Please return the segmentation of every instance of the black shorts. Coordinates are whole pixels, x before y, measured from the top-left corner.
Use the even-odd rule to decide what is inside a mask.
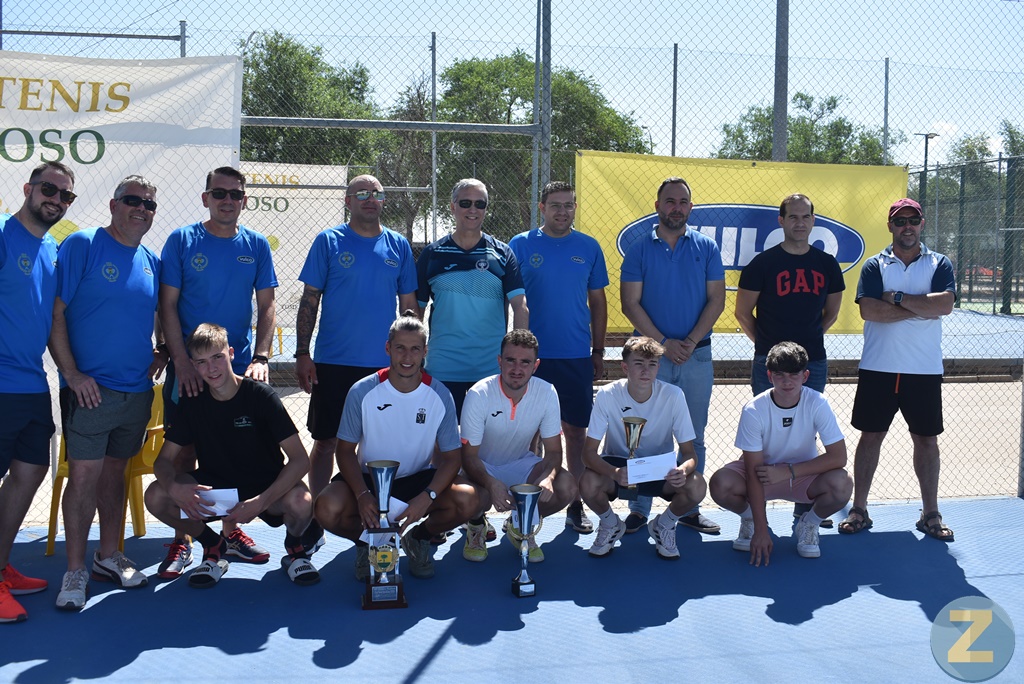
[[[166,429],[173,425],[177,418],[178,412],[179,395],[174,365],[173,361],[168,361],[165,370],[164,382],[162,391],[164,410],[164,428]]]
[[[584,428],[588,427],[593,406],[593,362],[589,357],[584,359],[542,359],[534,375],[554,385],[559,400],[561,420],[570,425]]]
[[[360,380],[378,371],[378,368],[316,363],[317,384],[312,386],[307,425],[314,440],[336,439],[346,398],[351,387]]]
[[[942,376],[879,372],[860,369],[852,416],[852,426],[863,432],[887,432],[897,411],[901,412],[911,433],[927,437],[939,435],[944,431],[941,396]]]
[[[428,488],[436,472],[435,468],[429,467],[421,471],[395,480],[392,482],[391,496],[403,502],[408,502]],[[371,476],[367,473],[363,473],[363,479],[367,489],[374,493],[374,487]],[[344,477],[339,473],[332,478],[332,482],[345,482]]]
[[[0,478],[7,474],[12,459],[33,465],[42,466],[50,466],[50,439],[55,431],[55,425],[53,421],[50,395],[48,391],[43,393],[20,394],[4,393],[0,395],[0,413],[3,417],[0,427]]]
[[[634,500],[638,496],[653,497],[657,496],[667,501],[672,501],[675,492],[666,493],[668,483],[664,480],[637,483],[635,490],[616,485],[616,491],[608,497],[610,502],[620,498],[624,500]],[[624,467],[627,461],[625,457],[607,455],[600,457],[607,463],[615,467]]]

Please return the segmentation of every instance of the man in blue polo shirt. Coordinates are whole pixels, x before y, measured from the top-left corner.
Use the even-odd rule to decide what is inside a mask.
[[[384,190],[378,179],[368,174],[351,179],[346,192],[345,205],[350,215],[349,222],[322,232],[315,238],[298,280],[305,284],[297,315],[296,374],[301,388],[311,394],[307,425],[315,442],[310,457],[309,485],[314,496],[327,486],[332,475],[339,424],[346,396],[354,383],[388,364],[385,349],[389,327],[396,317],[396,299],[401,311],[416,308],[416,266],[411,248],[405,237],[381,225],[380,217],[384,202]],[[322,300],[323,305],[314,355],[310,356],[310,343]],[[338,334],[357,330],[360,334]]]
[[[697,457],[697,472],[703,473],[705,464],[705,433],[714,378],[712,369],[711,335],[713,326],[724,309],[725,297],[724,269],[716,242],[686,224],[693,206],[691,189],[684,179],[670,176],[659,186],[655,206],[659,221],[649,235],[633,243],[626,252],[621,271],[621,298],[623,311],[635,328],[635,333],[661,342],[665,349],[657,378],[683,389],[695,432],[694,447]],[[695,509],[680,519],[680,523],[704,533],[719,534],[720,527]],[[641,527],[649,514],[651,499],[645,498],[631,503],[631,513],[627,521],[627,531],[635,531]]]
[[[35,167],[23,188],[24,202],[16,214],[0,216],[0,331],[0,398],[0,477],[6,476],[0,489],[0,622],[17,622],[27,619],[27,612],[13,596],[39,592],[48,588],[45,580],[23,576],[8,562],[14,540],[37,490],[48,470],[50,458],[50,440],[55,430],[52,418],[50,393],[42,358],[51,330],[53,306],[57,290],[56,265],[57,242],[47,231],[61,220],[76,197],[73,191],[75,175],[67,166],[57,162],[46,162]]]
[[[429,340],[426,370],[450,389],[459,416],[466,393],[474,383],[493,374],[501,341],[507,330],[507,308],[511,304],[514,329],[529,329],[529,314],[519,265],[508,245],[481,231],[489,199],[487,187],[478,179],[462,179],[453,187],[451,207],[456,230],[424,248],[417,264],[418,285],[417,298],[421,310],[433,301],[429,322]]]
[[[60,396],[69,471],[68,484],[63,500],[68,568],[56,601],[58,609],[79,610],[85,606],[87,594],[86,546],[93,517],[99,511],[100,541],[91,563],[92,577],[128,588],[144,587],[148,580],[117,548],[125,497],[124,474],[129,460],[142,447],[153,401],[153,379],[167,364],[166,352],[154,350],[153,335],[159,288],[160,263],[155,253],[140,243],[152,225],[157,208],[155,184],[136,174],[120,181],[110,202],[111,221],[108,226],[77,231],[65,239],[58,254],[58,294],[54,308],[50,349],[62,377]]]
[[[531,311],[531,328],[540,343],[540,363],[535,376],[554,385],[559,399],[568,470],[578,482],[584,471],[583,451],[593,403],[593,382],[603,375],[604,342],[607,324],[607,304],[604,289],[609,283],[603,252],[597,240],[574,229],[576,197],[571,184],[555,180],[543,188],[539,208],[544,220],[540,227],[515,236],[509,244],[520,265]],[[566,524],[582,534],[590,534],[594,527],[584,513],[582,500],[578,498],[567,509]]]

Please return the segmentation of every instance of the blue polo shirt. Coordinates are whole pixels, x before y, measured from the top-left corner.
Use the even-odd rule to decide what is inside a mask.
[[[545,234],[539,227],[513,237],[509,244],[520,265],[530,312],[530,328],[539,340],[539,357],[545,359],[571,359],[590,358],[591,351],[590,311],[588,301],[589,290],[600,290],[609,284],[604,255],[596,239],[573,230],[563,238],[555,238]]]
[[[715,241],[689,226],[677,242],[674,250],[670,250],[666,242],[657,236],[657,223],[648,237],[636,240],[626,251],[621,270],[621,282],[643,282],[641,306],[664,336],[674,339],[682,339],[691,332],[707,302],[707,282],[724,280],[724,271],[719,248]],[[710,339],[710,332],[702,339]]]

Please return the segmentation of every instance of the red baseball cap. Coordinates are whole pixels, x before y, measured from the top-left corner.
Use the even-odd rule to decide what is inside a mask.
[[[923,216],[923,212],[919,203],[913,199],[903,198],[893,203],[890,208],[888,214],[888,218],[892,219],[895,214],[902,208],[912,208],[918,215]]]

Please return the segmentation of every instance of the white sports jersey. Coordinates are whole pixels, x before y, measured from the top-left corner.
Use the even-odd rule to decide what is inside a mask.
[[[772,389],[761,393],[744,406],[739,423],[735,446],[745,451],[763,451],[765,464],[786,463],[798,463],[810,460],[819,455],[816,439],[819,435],[824,447],[845,439],[830,404],[822,394],[805,386],[797,405],[788,409],[779,408],[771,398]]]
[[[410,393],[399,392],[388,380],[388,369],[384,369],[355,383],[347,396],[337,438],[358,444],[357,452],[360,465],[365,469],[365,462],[382,459],[395,460],[401,464],[395,477],[404,477],[425,470],[430,464],[436,442],[441,451],[450,451],[460,447],[454,403],[450,393],[439,381],[423,372],[421,384]]]
[[[556,391],[550,383],[535,377],[529,379],[526,392],[518,404],[514,405],[502,389],[499,374],[478,382],[468,391],[462,411],[461,422],[462,439],[471,445],[480,447],[479,456],[484,463],[501,465],[520,459],[529,452],[531,442],[538,429],[543,439],[561,435],[560,409]]]
[[[635,401],[628,393],[626,379],[620,379],[601,388],[597,393],[587,435],[598,440],[605,438],[602,455],[629,456],[622,419],[629,416],[647,418],[635,456],[648,456],[662,454],[676,450],[676,442],[683,443],[694,440],[695,434],[684,395],[680,387],[655,379],[651,398],[642,403]]]

